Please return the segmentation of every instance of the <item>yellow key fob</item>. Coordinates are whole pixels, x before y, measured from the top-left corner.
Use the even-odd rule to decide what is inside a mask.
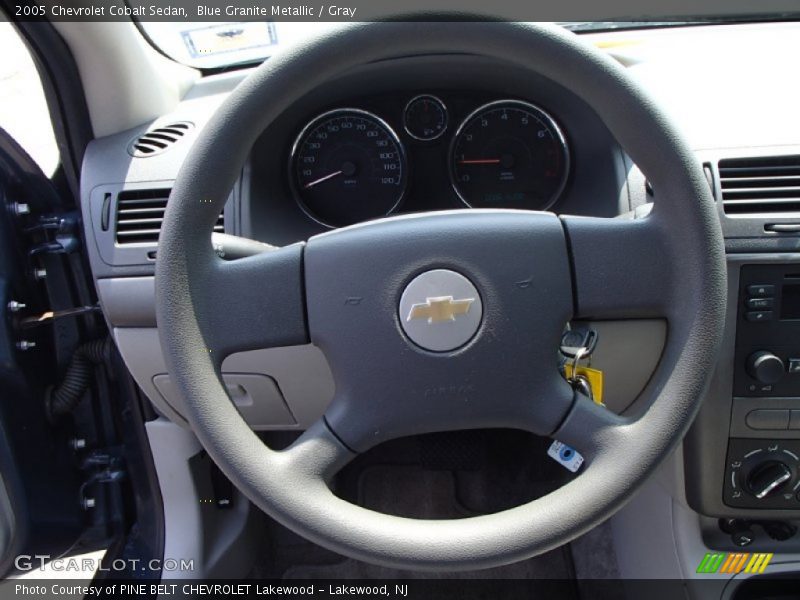
[[[573,374],[573,366],[569,363],[564,365],[566,378],[569,380],[574,377],[581,376],[587,380],[591,388],[593,399],[596,404],[602,405],[603,389],[603,372],[597,369],[582,366],[578,366]]]

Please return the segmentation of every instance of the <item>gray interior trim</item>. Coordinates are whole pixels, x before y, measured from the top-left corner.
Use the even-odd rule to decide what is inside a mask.
[[[720,220],[730,252],[741,252],[735,242],[746,240],[762,240],[763,251],[790,252],[797,250],[797,235],[788,235],[765,232],[764,226],[766,222],[777,224],[797,223],[798,217],[792,214],[778,213],[774,214],[726,215],[722,201],[717,201],[717,207]],[[713,177],[713,184],[715,196],[718,200],[722,198],[717,162],[722,159],[754,157],[772,157],[795,156],[800,154],[800,145],[784,145],[780,146],[757,147],[747,146],[732,148],[719,148],[697,151],[698,160],[708,164]],[[752,242],[743,246],[754,250]]]
[[[260,528],[255,509],[238,490],[234,490],[233,509],[220,511],[213,503],[207,469],[192,469],[191,462],[202,449],[196,437],[190,432],[164,419],[147,422],[146,429],[154,460],[165,513],[164,558],[178,561],[192,561],[193,569],[164,572],[168,579],[203,579],[244,577],[249,571],[260,540]]]
[[[262,395],[258,390],[248,389],[253,403],[246,413],[249,426],[256,430],[305,429],[317,420],[324,412],[334,393],[333,379],[323,354],[312,345],[266,349],[237,353],[226,358],[222,366],[222,373],[266,376],[274,381],[295,423],[288,425],[284,416],[277,421],[270,417],[275,400],[273,394]],[[154,378],[168,371],[158,341],[158,331],[154,328],[115,328],[113,332],[116,343],[134,379],[160,413],[181,426],[186,426],[185,407],[179,396],[164,397],[154,383]]]
[[[604,375],[603,399],[608,408],[614,412],[620,414],[627,410],[643,391],[655,371],[666,343],[667,325],[663,320],[635,319],[637,320],[603,321],[590,322],[590,326],[598,332],[599,336],[596,348],[591,358],[590,367],[601,370]]]
[[[684,575],[679,559],[672,518],[672,499],[654,478],[643,486],[626,506],[610,520],[614,541],[614,545],[621,579],[682,579]]]
[[[109,324],[115,327],[156,327],[155,306],[155,285],[153,277],[130,277],[128,278],[119,278],[99,279],[96,285],[100,302]]]
[[[140,387],[153,402],[159,412],[183,426],[187,425],[183,416],[183,405],[179,398],[165,399],[153,384],[153,378],[167,371],[155,326],[155,302],[152,277],[99,280],[98,287],[106,315],[114,329],[115,340],[128,368]],[[601,334],[590,365],[604,372],[604,399],[610,410],[620,414],[631,406],[651,378],[663,350],[666,336],[666,323],[658,320],[595,321],[590,325]],[[263,374],[274,378],[298,424],[285,425],[290,429],[304,429],[323,415],[334,393],[334,384],[327,361],[320,350],[311,345],[285,348],[264,349],[234,354],[226,358],[223,364],[223,373]],[[260,418],[247,418],[249,425],[257,430],[282,428],[284,424]],[[260,403],[259,396],[254,396],[254,402]]]
[[[144,242],[139,243],[121,244],[117,241],[118,198],[120,193],[157,190],[164,193],[164,199],[169,194],[174,182],[169,180],[125,183],[102,185],[93,188],[88,195],[88,203],[84,205],[89,216],[85,223],[86,230],[95,243],[94,247],[90,247],[92,257],[95,250],[101,263],[107,267],[120,267],[147,266],[151,271],[155,263],[157,244]],[[226,233],[235,233],[235,208],[237,195],[234,191],[222,211],[224,216]],[[105,269],[98,269],[98,275],[102,275]],[[107,222],[107,228],[103,228],[103,221]]]
[[[223,373],[222,378],[231,399],[243,418],[249,423],[260,424],[267,424],[271,427],[283,427],[292,428],[297,424],[273,378],[262,374],[242,373]],[[181,413],[185,412],[185,407],[169,375],[165,373],[153,376],[153,384],[167,403]]]
[[[100,28],[94,21],[56,21],[52,24],[68,44],[79,69],[94,132],[97,137],[108,135],[136,125],[172,110],[194,81],[200,77],[200,72],[164,57],[144,40],[133,22],[124,20],[104,22]],[[48,0],[44,4],[56,4]]]

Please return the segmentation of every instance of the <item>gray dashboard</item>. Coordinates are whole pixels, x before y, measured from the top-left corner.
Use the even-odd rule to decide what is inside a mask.
[[[527,100],[549,111],[561,124],[569,143],[572,165],[566,187],[552,209],[559,213],[610,217],[632,209],[625,176],[630,167],[613,138],[593,111],[574,95],[549,81],[479,57],[441,56],[405,58],[366,66],[313,91],[268,127],[255,145],[224,213],[225,232],[277,245],[298,241],[326,230],[302,211],[289,184],[288,165],[292,142],[306,123],[327,110],[344,107],[367,109],[386,120],[402,136],[412,173],[405,199],[396,213],[463,208],[448,181],[447,149],[458,122],[480,103],[507,98]],[[223,98],[247,75],[247,71],[204,78],[193,87],[175,111],[141,127],[91,142],[86,155],[82,177],[82,200],[92,225],[87,230],[96,278],[152,274],[155,244],[136,244],[135,248],[118,243],[114,236],[119,192],[169,189],[193,140]],[[400,124],[403,105],[416,94],[433,92],[446,99],[450,115],[449,129],[436,142],[420,143],[406,135]],[[129,150],[132,140],[154,129],[188,121],[195,126],[167,150],[144,158],[131,156]],[[101,228],[104,209],[110,213],[104,218],[110,226]]]
[[[787,192],[758,191],[752,211],[743,210],[727,169],[785,168],[800,155],[800,124],[790,98],[796,98],[796,85],[783,71],[788,50],[798,50],[797,24],[768,26],[715,27],[590,36],[595,43],[603,45],[666,107],[696,150],[717,199],[729,256],[731,288],[727,337],[704,409],[686,443],[687,498],[694,509],[702,515],[800,517],[800,495],[796,507],[776,509],[730,507],[722,498],[730,438],[786,440],[800,435],[787,431],[753,430],[746,423],[749,408],[763,402],[767,408],[800,409],[800,395],[774,399],[733,397],[733,377],[743,369],[743,359],[735,347],[737,326],[742,320],[738,286],[740,270],[747,265],[800,263],[800,210],[786,210]],[[273,122],[255,144],[222,216],[221,227],[228,233],[280,245],[308,238],[326,229],[301,210],[290,184],[288,162],[293,141],[308,121],[328,110],[345,107],[363,108],[381,117],[399,132],[409,157],[412,176],[400,213],[459,207],[447,176],[447,149],[454,127],[473,107],[495,99],[521,99],[546,109],[560,124],[569,143],[572,169],[565,189],[552,210],[560,213],[612,217],[631,211],[650,200],[643,176],[630,162],[593,111],[573,94],[545,79],[479,57],[448,55],[406,58],[366,65],[314,90]],[[135,199],[148,190],[168,191],[193,140],[218,105],[248,73],[241,71],[206,77],[197,82],[173,112],[141,127],[94,141],[86,153],[82,179],[82,198],[87,246],[103,309],[128,368],[159,412],[182,424],[181,406],[170,385],[158,341],[153,298],[155,243],[120,244],[115,234],[119,197]],[[303,429],[323,412],[334,390],[325,358],[315,347],[306,346],[241,353],[228,357],[222,367],[234,401],[255,429]],[[647,382],[668,332],[662,322],[628,322],[622,328],[604,325],[604,344],[597,356],[608,376],[608,397],[619,398],[613,409],[623,411]],[[451,111],[451,128],[437,144],[418,144],[402,135],[401,111],[409,99],[425,92],[442,97]],[[149,130],[187,121],[194,127],[168,150],[146,158],[134,158],[129,152],[131,142]],[[743,74],[752,85],[729,86]],[[760,106],[758,119],[740,120]]]
[[[558,121],[568,141],[571,167],[568,180],[552,210],[564,213],[611,217],[631,210],[633,202],[626,175],[632,167],[594,111],[574,95],[546,79],[476,56],[449,55],[403,58],[364,66],[314,90],[269,126],[256,143],[218,223],[221,231],[277,245],[300,241],[327,229],[303,212],[290,186],[288,164],[293,141],[308,121],[328,110],[350,106],[371,111],[401,132],[412,174],[404,200],[396,213],[463,208],[449,183],[446,153],[458,122],[478,105],[500,99],[520,99],[544,108]],[[173,181],[193,141],[221,101],[248,73],[244,71],[203,78],[192,88],[175,111],[141,127],[93,141],[86,154],[82,178],[82,200],[90,259],[101,303],[122,355],[134,378],[161,413],[182,424],[182,405],[171,387],[155,329],[153,277],[157,246],[153,235]],[[223,366],[226,382],[237,405],[255,429],[303,429],[322,413],[334,390],[325,359],[315,347],[305,347],[241,353],[228,357]],[[402,129],[402,110],[410,98],[423,93],[434,93],[447,103],[451,124],[437,141],[424,144],[408,137]],[[190,125],[175,142],[149,156],[134,156],[135,143],[182,123]],[[632,400],[647,380],[634,380],[632,385],[619,377],[619,388]],[[658,323],[637,327],[637,335],[664,335]],[[120,231],[142,226],[145,237],[120,237]],[[658,355],[657,348],[648,359],[653,364]]]

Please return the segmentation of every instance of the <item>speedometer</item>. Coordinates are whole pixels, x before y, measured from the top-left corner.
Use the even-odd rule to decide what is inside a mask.
[[[450,160],[451,181],[456,192],[464,203],[474,208],[509,208],[543,210],[548,208],[558,199],[566,184],[569,168],[569,154],[564,136],[553,118],[541,109],[529,103],[516,100],[501,100],[482,106],[468,116],[458,129],[452,142]]]
[[[290,173],[297,200],[308,215],[323,225],[336,227],[385,216],[397,208],[404,195],[407,178],[407,167],[403,147],[394,130],[384,121],[372,113],[357,109],[347,108],[324,113],[313,120],[299,134],[292,149]]]

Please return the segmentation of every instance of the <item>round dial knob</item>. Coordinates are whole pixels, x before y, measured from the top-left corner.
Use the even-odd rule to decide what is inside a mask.
[[[751,355],[747,361],[747,371],[751,377],[764,384],[772,384],[781,379],[785,372],[785,367],[783,362],[780,358],[768,351],[758,351]]]
[[[787,485],[792,478],[792,471],[785,463],[775,460],[770,460],[756,466],[747,476],[747,485],[752,494],[759,499],[765,498],[778,492]]]

